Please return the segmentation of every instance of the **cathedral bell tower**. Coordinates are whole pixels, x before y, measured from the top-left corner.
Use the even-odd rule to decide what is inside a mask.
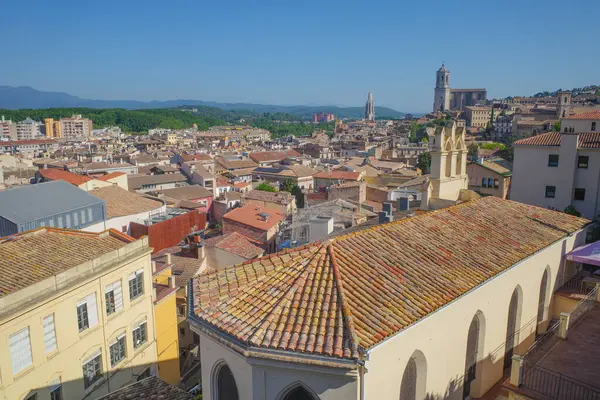
[[[436,73],[436,83],[434,95],[434,102],[433,111],[445,111],[450,109],[450,87],[449,80],[450,72],[446,68],[443,63],[441,67]]]

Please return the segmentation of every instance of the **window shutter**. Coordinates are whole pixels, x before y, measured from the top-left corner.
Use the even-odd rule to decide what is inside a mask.
[[[116,281],[113,285],[115,305],[115,311],[117,312],[123,308],[122,290],[120,281]]]
[[[96,298],[95,293],[92,293],[86,297],[87,309],[88,312],[89,326],[91,328],[98,324],[98,316]]]
[[[29,332],[29,327],[28,327],[14,334],[9,337],[9,344],[11,356],[13,374],[16,374],[32,364],[32,356]]]
[[[43,325],[44,339],[46,354],[56,350],[57,346],[55,328],[54,314],[51,314],[43,318]]]

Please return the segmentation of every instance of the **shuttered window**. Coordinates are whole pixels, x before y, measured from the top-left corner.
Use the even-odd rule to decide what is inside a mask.
[[[129,280],[129,287],[130,301],[142,295],[143,293],[143,269],[141,269],[130,275]]]
[[[105,293],[106,311],[107,315],[110,315],[121,310],[123,307],[122,291],[121,284],[120,280],[110,284],[105,287]]]
[[[27,327],[9,337],[9,343],[13,375],[16,374],[23,370],[32,364],[32,354],[30,340],[29,327]]]
[[[57,349],[57,345],[55,327],[54,314],[51,314],[43,318],[43,323],[44,341],[46,353],[49,353]]]
[[[77,313],[79,332],[83,331],[87,329],[95,326],[98,322],[98,318],[96,298],[95,293],[93,293],[80,300],[77,304]]]

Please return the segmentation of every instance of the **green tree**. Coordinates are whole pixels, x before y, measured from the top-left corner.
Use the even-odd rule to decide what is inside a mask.
[[[304,203],[305,203],[304,199],[304,195],[301,188],[297,185],[294,185],[291,191],[291,194],[295,196],[296,200],[296,204],[298,208],[304,208]]]
[[[581,213],[572,205],[570,205],[565,208],[564,213],[578,217],[581,217]]]
[[[468,156],[469,156],[471,160],[476,160],[478,156],[479,146],[477,143],[470,143],[468,147]]]
[[[562,131],[561,130],[561,125],[560,121],[557,121],[553,126],[553,131],[558,132]]]
[[[269,184],[270,183],[262,182],[264,183],[259,184],[256,189],[258,190],[270,192],[276,192],[276,188]]]
[[[416,166],[421,170],[423,174],[427,174],[430,172],[431,164],[431,155],[429,152],[425,152],[418,155],[418,161]]]
[[[289,179],[285,179],[281,185],[280,188],[281,191],[289,192],[291,193],[295,185],[294,184],[293,180],[288,178]]]

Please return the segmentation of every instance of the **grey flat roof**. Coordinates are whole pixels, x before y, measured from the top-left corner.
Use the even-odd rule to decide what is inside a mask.
[[[102,200],[75,186],[63,180],[57,180],[43,183],[22,186],[4,191],[0,191],[0,217],[4,218],[16,224],[32,221],[80,208],[96,204],[105,204],[104,200]]]

